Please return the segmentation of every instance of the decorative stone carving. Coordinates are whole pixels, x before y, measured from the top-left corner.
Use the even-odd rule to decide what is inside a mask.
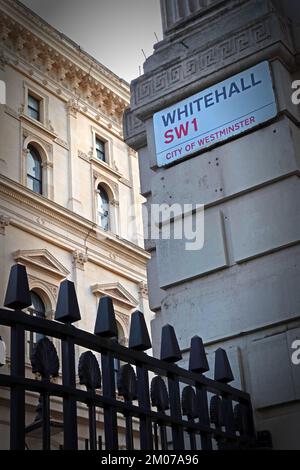
[[[218,4],[223,0],[184,0],[186,1],[178,0],[162,0],[161,3],[162,8],[162,12],[163,28],[165,33],[174,27],[177,23],[190,18],[195,14],[206,8]]]
[[[68,142],[67,142],[64,140],[60,138],[56,138],[55,141],[57,144],[63,147],[68,150],[69,150],[69,146]]]
[[[128,103],[123,97],[119,96],[93,76],[92,76],[75,63],[73,63],[60,52],[55,50],[40,39],[24,27],[17,23],[16,19],[5,15],[0,11],[0,38],[4,42],[6,47],[14,53],[17,51],[19,55],[29,63],[29,70],[28,72],[31,76],[36,74],[37,69],[53,80],[57,82],[59,86],[56,92],[62,94],[62,87],[75,92],[78,97],[90,103],[93,107],[98,108],[108,117],[121,124],[122,115]],[[93,69],[105,76],[113,83],[116,82],[119,86],[119,79],[101,65],[94,62]],[[70,103],[69,108],[70,112],[75,115],[79,108]],[[6,64],[4,57],[0,62],[0,67]],[[55,32],[49,28],[49,32],[51,36],[55,36]],[[35,16],[33,20],[35,24],[37,20]],[[43,29],[48,28],[44,24]]]
[[[130,315],[119,312],[115,312],[116,318],[116,319],[120,321],[120,324],[124,325],[125,329],[126,329],[125,333],[127,334],[127,332],[129,328],[130,319]]]
[[[259,22],[235,33],[235,34],[230,33],[227,38],[217,42],[208,48],[200,50],[190,55],[184,60],[180,60],[176,63],[166,67],[163,71],[153,73],[151,77],[147,74],[136,79],[132,84],[132,109],[138,108],[150,102],[161,98],[177,88],[184,89],[184,86],[196,80],[198,83],[200,79],[219,68],[223,68],[226,64],[233,62],[232,55],[240,58],[247,55],[252,52],[257,51],[258,46],[262,48],[275,40],[275,33],[271,29],[271,21],[269,17]],[[133,118],[127,111],[126,118],[125,132],[127,127],[132,128],[132,123],[127,123],[127,119],[132,120]]]
[[[125,111],[123,120],[124,126],[124,136],[125,140],[127,140],[134,137],[135,141],[137,140],[137,139],[141,141],[141,145],[139,146],[146,145],[146,130],[144,122],[137,118],[134,113],[131,109],[127,108]]]
[[[73,259],[73,265],[77,268],[83,270],[84,270],[84,266],[85,264],[88,260],[88,255],[85,253],[84,253],[77,250],[72,253]]]
[[[4,70],[5,66],[7,65],[8,61],[4,54],[4,53],[1,49],[0,54],[0,69],[3,70]]]
[[[50,299],[51,305],[51,306],[55,306],[58,292],[58,288],[57,285],[55,285],[47,281],[41,280],[41,278],[28,273],[28,277],[30,289],[36,289],[36,288],[40,289],[45,292],[49,299]],[[47,317],[49,318],[53,318],[53,311],[48,309],[47,313]]]
[[[33,250],[19,250],[13,253],[14,260],[32,268],[44,271],[44,272],[61,279],[65,278],[69,273],[69,272],[48,250],[44,249],[35,249]]]
[[[141,283],[140,281],[139,288],[139,296],[146,299],[148,298],[148,287],[147,283],[142,281]]]
[[[0,214],[0,233],[1,235],[5,235],[5,231],[6,227],[10,224],[10,218],[7,216],[2,214],[1,216]]]
[[[66,107],[69,115],[73,116],[75,119],[77,116],[77,112],[80,111],[80,107],[78,103],[78,101],[79,100],[71,99],[66,103]]]
[[[80,150],[78,150],[78,157],[88,162],[89,164],[90,160],[90,156]]]

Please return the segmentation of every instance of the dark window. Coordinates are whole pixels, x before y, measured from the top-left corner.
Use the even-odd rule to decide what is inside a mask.
[[[96,137],[96,153],[97,159],[98,159],[105,162],[105,144],[103,141]]]
[[[109,230],[109,198],[105,190],[99,184],[98,189],[99,192],[98,197],[98,222],[101,227],[105,230]]]
[[[29,94],[28,97],[28,115],[34,119],[38,121],[40,121],[40,100],[36,98]]]
[[[40,156],[37,150],[31,145],[28,146],[27,163],[27,187],[33,191],[37,193],[42,194],[42,164]]]
[[[119,323],[118,321],[117,324],[117,328],[118,336],[116,337],[112,337],[111,340],[116,342],[123,346],[126,346],[126,342],[123,329]],[[121,362],[118,358],[114,358],[113,360],[114,366],[115,380],[116,386],[117,384],[118,372],[120,369],[123,364],[124,366],[124,362]]]
[[[30,292],[31,296],[31,300],[32,304],[30,309],[30,313],[35,316],[42,318],[44,318],[47,316],[45,315],[46,311],[45,306],[43,301],[37,293],[33,291]],[[34,344],[44,337],[44,335],[38,333],[30,332],[30,338],[29,342],[30,348],[30,354],[31,354]]]

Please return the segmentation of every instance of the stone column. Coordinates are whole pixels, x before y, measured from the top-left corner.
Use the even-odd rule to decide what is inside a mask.
[[[80,250],[75,250],[72,254],[73,262],[72,260],[73,266],[73,280],[75,284],[76,291],[80,310],[81,314],[81,320],[77,326],[81,328],[86,329],[87,325],[85,323],[85,319],[87,314],[86,309],[86,305],[85,301],[86,297],[85,286],[86,285],[85,280],[85,265],[88,260],[88,257],[87,253],[79,251]]]
[[[80,186],[80,175],[78,174],[76,162],[77,152],[78,148],[77,143],[77,114],[80,108],[76,100],[73,99],[68,102],[66,106],[67,110],[68,128],[69,156],[69,168],[68,166],[69,173],[68,178],[69,189],[69,193],[68,208],[76,213],[82,213],[82,205],[80,199],[80,194],[79,190]]]
[[[299,180],[300,108],[292,103],[292,81],[299,79],[300,36],[299,31],[300,12],[293,0],[283,2],[272,0],[178,0],[161,0],[165,39],[155,45],[154,52],[144,63],[145,73],[131,83],[131,109],[125,112],[124,134],[126,142],[139,153],[141,192],[147,199],[147,204],[205,204],[204,220],[205,228],[204,247],[196,252],[188,252],[173,240],[149,240],[145,248],[152,254],[148,266],[149,304],[156,314],[152,324],[153,352],[159,356],[161,327],[168,322],[175,327],[180,347],[187,356],[191,337],[197,334],[214,350],[220,347],[228,350],[237,385],[240,381],[252,395],[258,427],[270,429],[278,448],[298,448],[296,414],[300,412],[299,392],[300,368],[291,363],[291,341],[300,335],[299,293],[300,273],[298,260],[300,255]],[[154,114],[219,84],[227,79],[258,65],[269,67],[278,108],[273,117],[231,139],[217,142],[208,150],[203,148],[185,158],[163,168],[158,166],[153,118]]]

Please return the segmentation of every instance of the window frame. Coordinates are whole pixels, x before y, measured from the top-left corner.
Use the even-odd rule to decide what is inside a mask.
[[[49,120],[49,96],[37,88],[32,84],[28,82],[24,81],[23,83],[24,87],[24,99],[23,116],[30,120],[36,124],[46,128],[46,124]],[[31,117],[28,111],[29,101],[29,96],[39,101],[39,121],[33,117]]]
[[[39,151],[37,150],[35,146],[30,143],[27,146],[26,167],[26,187],[32,191],[37,194],[43,195],[43,163],[42,158]],[[31,155],[31,157],[34,161],[38,161],[40,166],[40,178],[38,178],[30,174],[28,170],[28,163],[29,155]],[[39,186],[39,191],[35,191],[34,189],[34,184],[32,184],[33,188],[31,188],[28,183],[28,179],[34,182],[37,182]]]
[[[43,306],[43,312],[41,312],[35,309],[32,302],[31,306],[28,309],[29,314],[32,316],[37,316],[37,317],[46,319],[47,318],[46,311],[46,306],[44,301],[40,295],[32,289],[30,291],[30,295],[34,294],[39,300]],[[45,337],[45,335],[37,333],[33,331],[30,331],[29,334],[28,344],[29,346],[29,357],[30,357],[33,351],[33,349],[36,343],[41,339]]]
[[[95,135],[95,147],[96,157],[97,161],[101,161],[102,162],[107,163],[107,153],[106,151],[107,143],[97,135]],[[103,150],[100,150],[97,145],[99,142],[102,146]],[[99,158],[99,152],[102,157],[103,158]]]
[[[100,183],[99,183],[97,187],[97,225],[101,228],[106,231],[111,231],[111,219],[110,202],[111,200],[108,192],[106,188]],[[107,212],[107,224],[106,229],[100,222],[100,218],[101,216],[99,208],[99,201],[101,198],[101,191],[103,191],[107,197],[107,201],[106,203],[108,207]]]
[[[28,90],[27,103],[27,113],[30,118],[34,119],[39,122],[41,122],[41,100],[42,99],[38,98],[29,91]],[[36,102],[37,106],[37,109],[34,108],[30,103],[31,100]],[[30,113],[32,112],[37,114],[37,117],[34,116]]]
[[[92,147],[91,145],[92,155],[92,159],[91,157],[92,162],[102,166],[113,170],[114,166],[114,141],[113,137],[109,131],[104,129],[97,128],[91,125],[91,139]],[[105,160],[104,161],[97,158],[96,139],[102,142],[104,145]]]

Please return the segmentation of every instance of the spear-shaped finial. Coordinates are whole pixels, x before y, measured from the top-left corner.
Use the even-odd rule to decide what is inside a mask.
[[[16,264],[11,267],[7,288],[5,297],[4,306],[13,309],[19,309],[21,310],[28,307],[32,304],[31,297],[29,289],[28,280],[26,269],[25,265]]]
[[[106,337],[117,337],[118,335],[117,326],[112,299],[108,295],[101,298],[98,306],[97,315],[94,334]]]
[[[55,319],[63,323],[73,323],[81,319],[77,297],[74,282],[67,280],[62,281],[60,285],[55,315]]]
[[[161,360],[168,362],[176,362],[182,359],[182,357],[174,329],[171,325],[167,324],[162,328],[161,345]]]
[[[226,383],[233,382],[234,378],[230,364],[225,350],[221,348],[220,348],[216,350],[215,355],[215,371],[214,376],[215,380],[219,382]]]

